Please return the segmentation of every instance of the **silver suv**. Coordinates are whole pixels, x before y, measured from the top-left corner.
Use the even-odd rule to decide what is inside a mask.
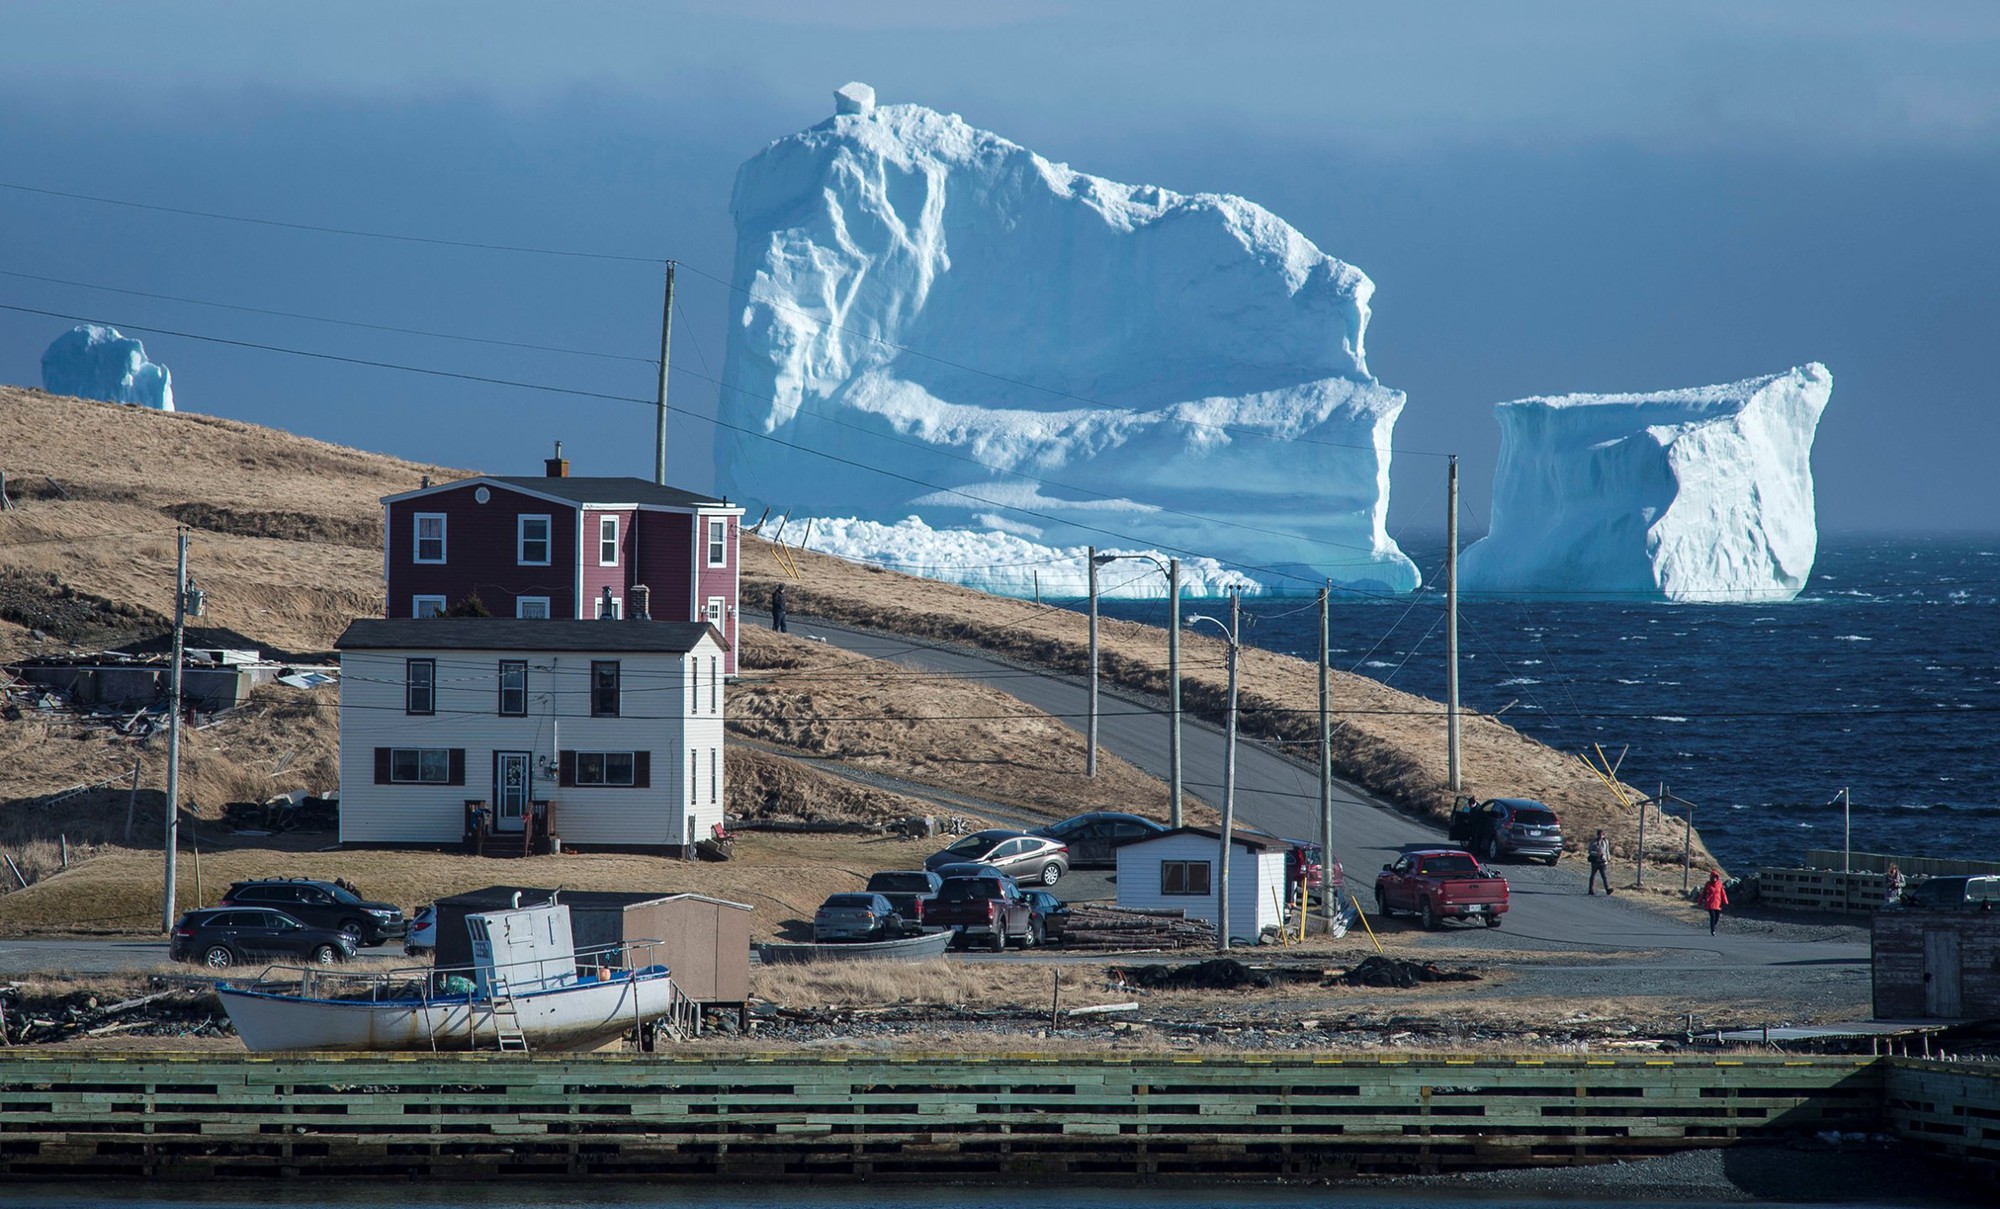
[[[1558,816],[1545,804],[1530,799],[1496,798],[1482,802],[1468,801],[1455,809],[1450,821],[1449,836],[1489,863],[1496,863],[1504,856],[1538,857],[1553,867],[1563,852],[1563,834]]]

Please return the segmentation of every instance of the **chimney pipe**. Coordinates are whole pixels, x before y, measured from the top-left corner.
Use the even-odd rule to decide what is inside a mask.
[[[599,620],[617,620],[617,615],[614,609],[614,600],[611,589],[608,585],[603,588],[599,609]]]
[[[545,460],[545,477],[557,478],[568,477],[569,467],[569,462],[562,457],[562,445],[561,441],[556,441],[554,446],[555,452],[553,457]]]
[[[628,615],[632,620],[650,621],[649,604],[650,592],[648,586],[635,584],[628,589]]]

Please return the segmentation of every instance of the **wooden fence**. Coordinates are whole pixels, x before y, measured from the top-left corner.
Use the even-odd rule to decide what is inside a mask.
[[[846,1178],[952,1179],[1342,1176],[1375,1173],[1577,1164],[1728,1145],[1743,1138],[1882,1129],[1886,1061],[1866,1058],[1145,1056],[456,1056],[65,1055],[0,1055],[0,1175],[201,1179],[251,1175],[448,1176],[627,1174],[765,1179]]]

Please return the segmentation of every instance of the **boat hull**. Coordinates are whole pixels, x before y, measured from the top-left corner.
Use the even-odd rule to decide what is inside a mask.
[[[922,960],[941,956],[957,936],[952,930],[946,930],[881,942],[812,944],[796,943],[761,943],[756,945],[760,961],[768,965],[832,961],[881,960]]]
[[[487,999],[461,995],[429,999],[355,1000],[312,998],[221,984],[215,989],[246,1047],[253,1052],[314,1051],[391,1052],[498,1049],[494,1004]],[[669,1014],[675,988],[663,968],[606,981],[580,983],[513,996],[513,1016],[531,1051],[590,1049],[643,1024]]]

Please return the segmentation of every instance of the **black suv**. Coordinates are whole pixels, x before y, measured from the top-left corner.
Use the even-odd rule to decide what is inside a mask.
[[[347,934],[359,946],[370,947],[405,936],[409,926],[400,909],[392,904],[365,901],[350,887],[340,883],[305,879],[265,879],[232,883],[220,906],[270,907],[287,914],[308,925],[333,929]]]
[[[354,958],[356,950],[352,937],[335,929],[308,926],[284,912],[272,909],[226,906],[189,911],[177,922],[170,939],[169,956],[176,961],[197,961],[212,968],[226,968],[257,958],[289,956],[323,965]]]
[[[1537,857],[1553,867],[1562,855],[1564,839],[1558,815],[1540,801],[1515,798],[1495,798],[1482,803],[1472,799],[1464,800],[1452,812],[1448,828],[1449,839],[1462,844],[1488,864],[1495,864],[1507,856]]]

